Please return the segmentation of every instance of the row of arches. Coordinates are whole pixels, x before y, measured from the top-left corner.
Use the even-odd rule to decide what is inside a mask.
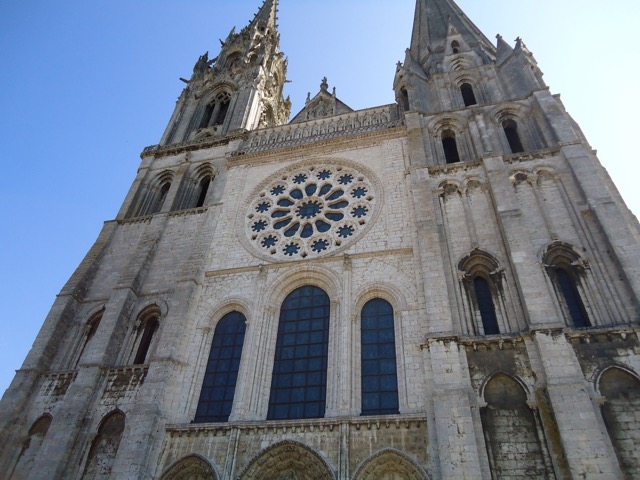
[[[504,284],[505,279],[504,270],[494,256],[477,248],[458,263],[462,288],[467,299],[469,311],[473,319],[471,333],[478,335],[495,335],[509,332]],[[594,325],[593,315],[590,311],[585,285],[587,281],[585,268],[586,262],[577,252],[576,248],[564,242],[554,242],[545,249],[542,256],[542,263],[553,290],[566,325],[575,328],[586,328]]]
[[[171,196],[172,186],[175,182],[176,174],[171,170],[166,170],[158,174],[151,180],[141,186],[127,217],[131,218],[156,214],[163,211],[175,211],[199,208],[205,205],[213,182],[216,176],[216,171],[210,164],[206,163],[196,167],[189,173],[183,177],[179,184],[178,190]],[[166,206],[167,198],[171,198],[171,204]]]

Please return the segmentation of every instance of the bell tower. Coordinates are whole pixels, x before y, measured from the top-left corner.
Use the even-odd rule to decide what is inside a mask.
[[[198,58],[190,80],[182,79],[187,85],[178,101],[174,112],[160,143],[161,146],[188,141],[223,136],[233,132],[281,125],[287,122],[290,114],[291,102],[283,97],[283,88],[286,81],[287,61],[280,49],[280,36],[277,29],[278,0],[266,0],[251,22],[238,33],[233,28],[225,40],[221,42],[221,50],[218,56],[210,59],[208,52]]]

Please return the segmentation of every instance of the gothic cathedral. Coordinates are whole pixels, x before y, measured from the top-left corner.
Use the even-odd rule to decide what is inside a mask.
[[[30,352],[0,404],[0,477],[12,480],[88,479],[237,480],[640,479],[640,229],[577,124],[546,86],[534,57],[523,42],[489,41],[452,0],[417,0],[411,45],[394,72],[395,103],[353,111],[323,79],[319,92],[292,116],[290,100],[282,95],[288,70],[277,27],[278,0],[266,0],[248,26],[228,34],[216,58],[199,57],[159,144],[143,149],[139,170],[116,218],[106,223],[96,242],[59,294]]]

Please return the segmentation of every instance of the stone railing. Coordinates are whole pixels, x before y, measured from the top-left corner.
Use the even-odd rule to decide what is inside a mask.
[[[383,106],[353,112],[346,114],[328,117],[249,132],[247,138],[240,149],[231,155],[236,156],[278,149],[331,139],[350,136],[398,127],[403,125],[403,120],[399,115],[397,105],[391,104]]]

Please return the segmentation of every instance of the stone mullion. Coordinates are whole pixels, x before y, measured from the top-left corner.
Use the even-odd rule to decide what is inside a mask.
[[[353,409],[351,402],[351,397],[353,389],[353,383],[352,374],[353,368],[351,351],[353,342],[352,335],[352,312],[349,308],[352,304],[352,267],[350,258],[345,254],[343,266],[343,274],[342,297],[340,303],[335,303],[336,310],[331,327],[334,331],[332,344],[337,350],[334,355],[329,355],[328,372],[331,376],[327,381],[335,386],[332,404],[327,397],[327,417],[350,415]]]
[[[327,376],[325,412],[325,417],[336,417],[348,411],[348,402],[349,394],[344,392],[343,377],[343,364],[348,363],[348,359],[342,353],[346,351],[345,338],[350,335],[345,330],[342,314],[341,303],[338,301],[331,301],[330,314],[329,346],[328,350],[327,369]],[[346,399],[346,405],[342,403]]]

